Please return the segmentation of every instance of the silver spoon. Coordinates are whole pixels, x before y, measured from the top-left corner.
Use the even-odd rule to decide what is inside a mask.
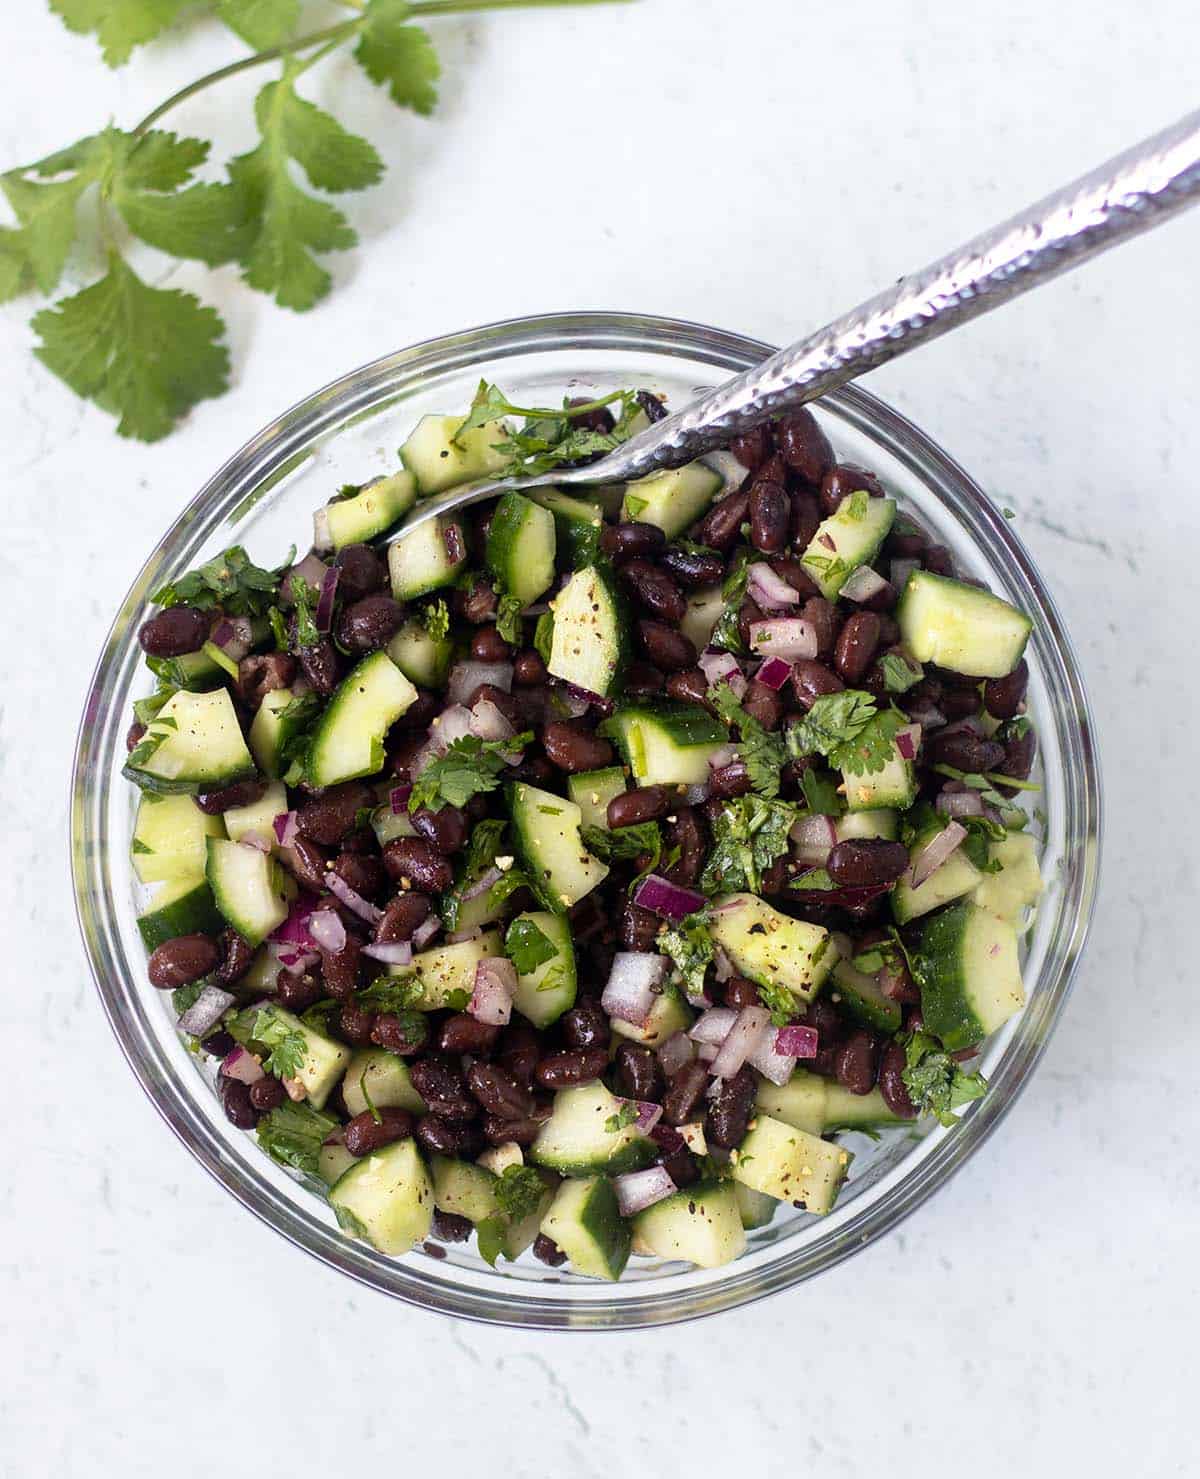
[[[404,533],[429,519],[509,490],[621,483],[695,459],[765,419],[797,407],[1079,265],[1111,247],[1164,222],[1200,199],[1200,111],[1196,111],[919,271],[909,275],[798,343],[782,350],[631,438],[596,463],[534,477],[483,480],[460,485],[415,507],[401,528]]]

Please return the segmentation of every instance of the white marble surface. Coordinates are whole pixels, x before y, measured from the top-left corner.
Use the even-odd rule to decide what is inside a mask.
[[[1197,1315],[1196,870],[1191,788],[1197,751],[1196,592],[1200,215],[1142,242],[872,379],[1008,503],[1071,621],[1095,702],[1108,790],[1108,843],[1101,909],[1076,996],[1032,1086],[994,1139],[946,1191],[894,1235],[815,1284],[703,1325],[634,1336],[552,1337],[450,1324],[365,1293],[292,1250],[219,1192],[144,1103],[95,1004],[70,913],[65,843],[67,766],[80,695],[111,613],[149,543],[221,457],[314,384],[402,343],[475,322],[555,307],[633,307],[705,320],[776,339],[788,337],[1193,105],[1200,18],[1184,0],[1096,6],[1095,0],[1015,0],[1003,9],[878,0],[852,5],[648,0],[627,9],[438,24],[448,69],[442,117],[429,125],[393,113],[334,63],[315,85],[385,141],[390,183],[349,206],[365,246],[335,262],[336,294],[313,316],[286,317],[219,272],[204,287],[229,316],[238,384],[156,449],[124,443],[28,357],[27,306],[4,309],[0,453],[5,471],[3,769],[8,937],[1,1004],[9,1151],[0,1198],[0,1473],[56,1476],[361,1473],[374,1460],[513,1475],[720,1472],[916,1475],[960,1465],[980,1479],[1020,1472],[1194,1473],[1191,1349]],[[34,2],[6,20],[0,156],[33,159],[113,116],[125,122],[231,48],[202,29],[111,77]],[[245,86],[199,100],[174,121],[243,148]]]

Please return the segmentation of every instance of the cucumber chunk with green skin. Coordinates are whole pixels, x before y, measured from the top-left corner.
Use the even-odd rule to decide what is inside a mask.
[[[853,1158],[851,1153],[842,1147],[760,1113],[739,1149],[732,1153],[733,1178],[752,1189],[816,1214],[825,1214],[832,1210]]]
[[[923,928],[920,953],[924,962],[920,980],[922,1013],[926,1030],[940,1038],[949,1052],[973,1046],[993,1032],[1024,1006],[1025,998],[1018,958],[1017,934],[1012,925],[973,903],[962,901],[931,917]]]
[[[722,474],[701,460],[680,468],[667,470],[633,482],[626,486],[621,512],[621,521],[635,521],[658,526],[669,540],[681,534],[707,510],[725,483]]]
[[[164,794],[145,790],[140,796],[131,847],[133,864],[139,880],[145,884],[189,878],[194,879],[203,872],[207,858],[206,838],[226,835],[222,816],[209,816],[201,811],[189,794]]]
[[[332,1187],[346,1171],[358,1163],[359,1158],[352,1155],[343,1144],[336,1142],[322,1144],[318,1154],[318,1175],[327,1187]]]
[[[688,594],[685,614],[680,623],[680,629],[684,636],[693,642],[698,652],[703,652],[707,646],[717,622],[724,611],[725,602],[721,585],[715,584]]]
[[[498,1213],[495,1191],[498,1179],[493,1172],[477,1164],[435,1155],[430,1162],[434,1193],[434,1204],[440,1211],[465,1217],[473,1224],[477,1224]]]
[[[824,1132],[878,1130],[913,1123],[896,1115],[891,1111],[878,1088],[874,1088],[864,1095],[857,1095],[834,1081],[828,1081],[824,1115]]]
[[[608,876],[609,868],[590,854],[584,846],[580,834],[581,818],[580,807],[565,798],[523,783],[515,783],[506,787],[515,853],[529,879],[531,889],[543,907],[560,915],[601,883]]]
[[[854,813],[884,809],[907,810],[916,799],[917,783],[915,764],[904,757],[893,741],[891,756],[881,769],[870,773],[854,774],[846,770],[841,772],[848,811]],[[911,736],[915,747],[920,745],[920,727],[913,725],[899,732]],[[864,738],[868,738],[872,726],[880,723],[887,716],[880,714],[864,729]]]
[[[307,761],[307,779],[313,787],[324,788],[355,778],[376,774],[384,764],[384,738],[391,725],[404,714],[417,697],[417,690],[385,652],[379,651],[363,659],[338,686],[314,730]]]
[[[542,1221],[547,1214],[560,1184],[558,1178],[542,1171],[546,1189],[537,1206],[526,1216],[514,1222],[509,1216],[504,1219],[501,1234],[501,1251],[507,1260],[514,1261],[532,1245],[539,1233]]]
[[[730,1182],[733,1188],[743,1228],[748,1231],[768,1225],[773,1219],[778,1203],[776,1199],[754,1190],[739,1182]]]
[[[550,604],[554,615],[548,669],[550,674],[594,694],[607,696],[619,693],[625,669],[632,653],[631,622],[627,604],[610,571],[594,564],[574,573]]]
[[[426,1106],[412,1084],[408,1067],[401,1058],[383,1049],[372,1048],[357,1051],[347,1065],[342,1084],[342,1094],[348,1113],[353,1116],[368,1110],[371,1105],[380,1110],[386,1107],[397,1107],[422,1116],[426,1111]]]
[[[207,691],[220,687],[226,682],[227,672],[205,642],[204,647],[174,658],[147,658],[147,665],[160,681],[172,687],[196,692]]]
[[[834,600],[854,570],[876,558],[895,518],[896,502],[887,498],[871,498],[863,492],[856,492],[845,499],[834,514],[823,520],[802,556],[801,563],[826,599]]]
[[[983,876],[960,846],[915,889],[910,885],[911,866],[917,862],[925,848],[943,829],[938,822],[933,822],[918,834],[910,849],[910,869],[897,882],[891,896],[891,908],[896,923],[902,925],[972,891]]]
[[[467,543],[460,524],[455,518],[438,518],[428,520],[388,545],[388,567],[393,596],[399,602],[404,603],[453,584],[468,559]]]
[[[517,914],[513,926],[526,919],[536,927],[554,947],[556,953],[528,973],[519,973],[513,1000],[514,1007],[538,1029],[549,1026],[574,1004],[576,996],[576,962],[569,921],[563,916],[545,911]]]
[[[389,841],[399,837],[412,837],[417,835],[406,809],[396,813],[388,802],[373,810],[371,817],[371,827],[381,848]]]
[[[458,1011],[464,1010],[474,989],[476,969],[480,960],[502,954],[501,940],[498,931],[488,930],[475,939],[455,943],[415,954],[411,965],[390,967],[388,973],[411,978],[412,999],[409,1004],[413,1010],[432,1011],[447,1008]]]
[[[568,495],[555,487],[533,490],[528,496],[536,503],[551,513],[554,519],[556,535],[555,562],[559,570],[570,572],[596,563],[600,553],[600,538],[603,522],[603,512],[599,505]]]
[[[251,844],[210,837],[207,842],[206,877],[215,903],[224,919],[254,948],[262,943],[287,917],[289,899],[295,892],[294,885],[278,864]]]
[[[724,895],[715,900],[710,932],[713,942],[724,950],[738,973],[762,986],[786,986],[802,1005],[812,1000],[837,961],[837,952],[827,929],[788,917],[750,893]]]
[[[542,1233],[553,1241],[568,1258],[574,1270],[582,1275],[614,1281],[620,1278],[628,1259],[631,1241],[630,1229],[620,1216],[615,1193],[606,1177],[598,1176],[582,1180],[563,1182],[540,1225]]]
[[[331,1092],[344,1075],[352,1056],[352,1049],[328,1037],[283,1008],[270,1002],[257,1008],[252,1006],[245,1009],[242,1016],[250,1020],[250,1041],[255,1041],[254,1033],[258,1028],[259,1015],[265,1015],[272,1026],[287,1036],[300,1038],[302,1044],[299,1066],[295,1078],[305,1091],[309,1102],[317,1109],[322,1109]]]
[[[386,648],[388,655],[406,677],[416,685],[433,689],[443,687],[453,657],[454,645],[450,638],[435,638],[421,622],[411,619],[399,629]]]
[[[1009,675],[1020,661],[1032,628],[1031,620],[1011,604],[986,591],[956,580],[920,570],[911,573],[896,609],[902,643],[919,662],[931,662],[950,671],[981,678],[995,678]]]
[[[138,930],[147,949],[152,951],[159,945],[180,935],[196,933],[217,934],[225,928],[225,920],[217,908],[210,888],[204,875],[182,876],[163,883],[137,921]]]
[[[355,1236],[362,1237],[381,1253],[392,1255],[405,1253],[428,1236],[432,1222],[433,1190],[429,1175],[414,1140],[406,1139],[394,1143],[358,1161],[339,1178],[327,1196],[341,1227]]]
[[[638,786],[657,784],[687,786],[706,782],[709,777],[711,756],[728,742],[728,732],[719,720],[698,706],[666,700],[638,700],[621,704],[603,726],[603,733],[614,739]]]
[[[828,1094],[828,1080],[798,1066],[784,1085],[776,1085],[765,1079],[759,1077],[755,1103],[759,1112],[794,1128],[819,1137],[826,1129],[826,1110]]]
[[[633,1124],[623,1124],[625,1101],[618,1099],[599,1081],[556,1092],[551,1117],[542,1128],[527,1155],[530,1161],[566,1176],[588,1176],[601,1171],[613,1175],[644,1168],[657,1157],[657,1148],[652,1140]]]
[[[249,733],[249,747],[260,770],[271,780],[281,777],[285,768],[282,758],[284,747],[304,729],[307,721],[299,708],[288,717],[287,711],[296,701],[297,696],[289,688],[269,691],[264,697],[251,725]]]
[[[252,835],[268,840],[272,850],[276,848],[277,840],[273,822],[277,816],[288,811],[286,787],[279,781],[273,781],[259,799],[241,807],[231,808],[224,813],[225,828],[229,838],[236,842]]]
[[[875,978],[856,969],[849,961],[839,960],[831,972],[831,983],[826,995],[853,1017],[868,1026],[890,1034],[899,1030],[902,1019],[902,1011],[899,1003],[885,996]]]
[[[507,465],[507,456],[496,450],[494,445],[508,437],[508,425],[502,418],[470,429],[457,437],[466,416],[425,415],[421,419],[399,452],[404,467],[414,476],[421,496],[428,496],[465,482],[501,473]]]
[[[677,1032],[689,1030],[694,1021],[694,1015],[684,999],[674,988],[668,987],[656,999],[645,1022],[640,1026],[615,1018],[611,1019],[611,1027],[616,1035],[655,1049]]]
[[[973,902],[1019,929],[1023,924],[1027,908],[1037,902],[1043,887],[1035,839],[1027,833],[1013,832],[989,845],[989,862],[1000,863],[1000,872],[983,875],[972,895]]]
[[[837,841],[860,839],[881,838],[887,840],[896,840],[899,835],[899,819],[895,810],[888,808],[879,808],[875,810],[849,813],[835,820],[835,832]]]
[[[571,774],[567,776],[567,788],[570,799],[580,808],[582,825],[607,829],[607,804],[616,796],[624,793],[627,788],[624,772],[618,767],[608,767],[603,769]]]
[[[518,492],[508,492],[501,497],[494,510],[487,535],[485,557],[486,565],[505,591],[524,606],[531,604],[552,584],[555,573],[556,529],[553,513]]]
[[[144,789],[162,792],[199,792],[219,789],[256,775],[255,763],[246,745],[229,692],[223,688],[204,693],[176,692],[165,704],[127,760],[122,774]]]
[[[314,527],[317,547],[338,551],[350,544],[370,542],[382,535],[403,517],[413,506],[417,497],[416,481],[411,473],[405,470],[377,480],[367,485],[354,495],[331,502],[314,514]],[[323,532],[328,539],[320,538]]]
[[[681,1260],[702,1268],[714,1268],[729,1263],[744,1251],[746,1244],[745,1231],[734,1183],[709,1181],[687,1187],[636,1214],[633,1220],[633,1233],[641,1249],[666,1260]]]

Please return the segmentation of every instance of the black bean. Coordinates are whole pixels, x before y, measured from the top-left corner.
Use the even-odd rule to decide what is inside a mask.
[[[367,854],[344,851],[335,858],[330,870],[357,893],[369,900],[377,900],[385,890],[387,882],[385,871],[378,857]]]
[[[459,851],[465,846],[469,830],[465,814],[460,808],[450,804],[446,804],[436,811],[423,807],[411,814],[411,822],[418,834],[444,856],[449,856]]]
[[[837,1049],[834,1058],[834,1074],[838,1083],[856,1095],[865,1095],[874,1087],[879,1058],[879,1039],[867,1029],[857,1029],[849,1034]]]
[[[798,559],[790,557],[776,557],[767,562],[769,567],[801,595],[807,598],[819,594],[819,586]]]
[[[409,891],[401,891],[384,908],[383,917],[375,927],[375,940],[379,943],[399,943],[410,939],[417,928],[429,915],[432,909],[432,902],[425,894]]]
[[[535,1072],[536,1081],[545,1088],[556,1090],[590,1082],[600,1077],[608,1063],[607,1048],[596,1049],[567,1051],[551,1054],[540,1061]]]
[[[297,831],[300,837],[325,846],[333,846],[341,842],[355,827],[359,811],[373,806],[375,799],[370,788],[361,782],[354,781],[331,787],[318,796],[306,802],[297,809]]]
[[[678,546],[669,546],[658,558],[659,565],[669,573],[676,582],[689,590],[717,584],[724,576],[724,561],[715,551],[703,552],[693,549],[684,549]]]
[[[482,1022],[465,1012],[458,1012],[449,1017],[442,1025],[439,1037],[439,1046],[442,1052],[453,1054],[469,1054],[477,1056],[488,1056],[493,1049],[500,1032],[499,1026]]]
[[[127,753],[131,753],[140,742],[147,732],[147,726],[135,720],[130,726],[126,733],[125,741]]]
[[[209,615],[188,606],[181,605],[162,610],[145,622],[139,630],[138,637],[142,649],[151,657],[177,657],[198,650],[208,638],[211,619]]]
[[[806,482],[813,485],[819,485],[825,474],[834,464],[833,448],[810,410],[802,408],[781,418],[775,427],[776,442],[785,463]]]
[[[826,473],[821,482],[820,501],[823,512],[827,515],[833,514],[845,498],[857,491],[865,491],[872,497],[885,497],[885,491],[875,474],[852,464],[837,464]]]
[[[365,653],[377,650],[387,644],[403,623],[403,609],[389,595],[373,594],[344,607],[338,617],[336,625],[337,640],[343,649],[357,653]]]
[[[383,848],[383,861],[389,875],[395,881],[427,894],[443,893],[449,888],[453,881],[453,868],[449,861],[427,842],[419,838],[397,838],[388,842]]]
[[[468,589],[456,590],[454,600],[456,610],[466,620],[475,626],[494,620],[498,607],[498,597],[487,579],[480,577],[474,581]]]
[[[925,569],[933,573],[949,578],[954,578],[955,568],[952,556],[946,547],[939,545],[930,545],[922,553],[922,563]]]
[[[338,685],[340,667],[336,650],[329,638],[321,638],[317,642],[303,646],[293,643],[293,650],[305,677],[316,692],[324,697],[330,696]]]
[[[762,465],[772,453],[774,444],[772,428],[769,423],[761,423],[731,440],[729,449],[741,464],[750,471],[754,471]]]
[[[720,1149],[730,1150],[739,1146],[745,1137],[755,1103],[757,1086],[753,1070],[744,1065],[733,1078],[717,1081],[718,1086],[709,1103],[706,1125],[706,1140]]]
[[[891,883],[904,873],[909,863],[908,851],[902,844],[879,838],[846,839],[835,844],[828,856],[826,868],[833,880],[843,887],[868,887]]]
[[[617,1049],[614,1061],[616,1091],[625,1097],[640,1101],[657,1101],[661,1096],[664,1086],[662,1072],[656,1054],[649,1048],[639,1044],[624,1042]]]
[[[1017,716],[1027,691],[1029,674],[1027,663],[1023,658],[1009,675],[988,680],[984,686],[984,706],[989,714],[998,719],[1007,720]]]
[[[701,524],[699,534],[699,542],[716,550],[727,551],[737,540],[742,523],[747,520],[749,509],[749,492],[742,490],[737,490],[723,496],[708,512]]]
[[[825,659],[831,657],[834,651],[839,628],[840,620],[833,605],[823,597],[810,597],[804,604],[801,610],[801,616],[815,628],[818,642],[818,657]]]
[[[605,526],[600,535],[600,549],[615,563],[654,554],[663,549],[666,542],[663,530],[652,524],[637,522],[625,522],[614,525]]]
[[[610,829],[626,827],[658,819],[666,815],[671,808],[673,797],[666,786],[652,785],[633,789],[619,794],[609,801],[606,811],[606,821]]]
[[[742,708],[765,729],[773,730],[779,727],[783,713],[783,702],[779,692],[755,679],[750,679],[741,701]]]
[[[711,711],[711,706],[708,696],[708,680],[699,666],[687,668],[669,675],[665,683],[665,692],[668,696],[681,702],[695,703]]]
[[[663,1101],[663,1118],[669,1126],[687,1123],[695,1117],[697,1108],[703,1098],[708,1082],[708,1073],[704,1064],[694,1060],[683,1065],[672,1078]]]
[[[626,696],[643,696],[664,691],[664,674],[651,664],[641,660],[634,660],[626,669],[624,681],[624,692]]]
[[[478,628],[472,636],[470,647],[472,660],[491,663],[504,662],[511,657],[512,647],[499,633],[495,626],[485,625]]]
[[[545,725],[541,733],[541,742],[547,756],[554,765],[567,773],[578,773],[606,767],[612,763],[614,753],[611,744],[580,725],[577,721],[554,721]]]
[[[980,773],[995,770],[1005,759],[1004,745],[977,734],[973,729],[965,726],[944,729],[926,741],[930,762],[949,765],[965,772]]]
[[[671,576],[645,558],[634,558],[621,567],[621,578],[633,593],[639,603],[654,616],[668,623],[677,624],[686,614],[687,604],[682,592]]]
[[[544,661],[535,650],[522,650],[514,660],[514,683],[523,686],[539,685],[545,683],[548,675]]]
[[[660,621],[649,619],[640,619],[637,624],[638,639],[642,650],[647,658],[661,670],[670,672],[693,667],[697,664],[697,651],[692,641],[676,629]]]
[[[748,769],[744,761],[734,760],[727,764],[712,770],[710,777],[710,789],[713,796],[721,798],[731,798],[747,794],[752,787]]]
[[[586,1050],[602,1046],[606,1048],[611,1034],[607,1016],[595,998],[586,997],[579,1000],[560,1020],[563,1037],[569,1049]]]
[[[343,1040],[355,1047],[367,1047],[374,1041],[373,1034],[376,1018],[370,1011],[353,1002],[347,1002],[342,1005],[338,1018],[338,1033]]]
[[[859,611],[848,617],[837,639],[834,651],[834,661],[838,672],[848,685],[857,686],[867,671],[878,647],[880,635],[880,619],[871,611]]]
[[[435,1208],[432,1219],[431,1232],[432,1236],[441,1242],[457,1243],[467,1241],[473,1230],[473,1224],[465,1217]]]
[[[483,1147],[483,1136],[476,1125],[462,1121],[453,1121],[441,1115],[430,1113],[420,1119],[413,1136],[426,1152],[451,1157],[474,1157]]]
[[[276,976],[274,995],[281,1006],[295,1014],[306,1010],[323,997],[324,991],[321,983],[316,975],[308,972],[297,974],[282,968]]]
[[[357,938],[347,930],[342,948],[334,952],[318,944],[318,949],[322,962],[322,972],[328,994],[340,1000],[346,1000],[356,989],[361,958],[361,947]],[[322,906],[328,910],[332,910],[332,902]]]
[[[792,489],[789,494],[791,506],[791,533],[792,543],[801,551],[805,550],[816,534],[821,522],[821,512],[817,498],[812,493],[802,490]]]
[[[255,1127],[259,1119],[259,1111],[254,1107],[250,1094],[250,1087],[241,1081],[218,1074],[217,1083],[217,1093],[224,1112],[228,1120],[239,1129],[249,1130]]]
[[[188,984],[209,974],[216,968],[219,958],[218,947],[209,936],[199,933],[177,936],[161,944],[153,951],[148,960],[148,973],[151,984],[160,989],[172,989]]]
[[[266,693],[289,687],[294,678],[296,667],[295,659],[287,652],[273,652],[265,654],[250,654],[239,661],[236,685],[239,696],[251,709],[258,710]]]
[[[677,854],[676,861],[663,868],[664,876],[683,887],[694,887],[700,879],[708,850],[708,835],[699,811],[694,806],[677,806],[665,826],[665,850],[668,855]]]
[[[375,593],[384,585],[386,577],[386,566],[372,548],[362,542],[344,546],[335,557],[334,564],[340,571],[337,590],[338,596],[343,602],[353,602]]]
[[[641,952],[648,952],[654,948],[660,921],[655,914],[627,901],[622,907],[618,930],[622,950]]]
[[[589,405],[588,398],[576,397],[567,400],[568,418],[576,428],[595,432],[603,435],[613,432],[615,422],[611,410],[605,406],[595,407],[586,411],[571,411],[572,407]]]
[[[754,982],[742,976],[731,976],[725,984],[724,991],[726,1006],[739,1010],[747,1006],[756,1006],[761,1004],[758,988]]]
[[[559,1267],[566,1263],[567,1257],[550,1238],[539,1232],[532,1246],[533,1256],[550,1267]]]
[[[791,507],[787,491],[782,484],[759,479],[752,485],[749,501],[750,539],[755,548],[767,553],[776,553],[784,549],[789,540],[791,521]]]
[[[467,1085],[488,1114],[501,1119],[512,1120],[529,1118],[534,1106],[534,1099],[529,1089],[519,1084],[512,1074],[496,1064],[475,1062],[467,1072]]]
[[[548,1103],[534,1109],[534,1114],[517,1119],[506,1119],[493,1115],[485,1115],[482,1124],[483,1137],[489,1144],[498,1145],[514,1142],[523,1148],[533,1144],[549,1116],[550,1108]]]
[[[365,1156],[390,1144],[410,1137],[413,1132],[413,1115],[401,1107],[387,1106],[373,1112],[368,1109],[352,1117],[345,1126],[344,1135],[345,1147],[350,1154],[360,1157]]]
[[[224,986],[236,984],[247,972],[254,958],[254,949],[234,928],[226,928],[218,938],[219,961],[215,971],[216,979]]]
[[[207,815],[218,815],[232,809],[247,806],[260,799],[265,794],[266,782],[257,780],[248,780],[234,783],[218,790],[201,793],[194,798],[199,809]]]
[[[429,1032],[426,1018],[418,1014],[407,1013],[403,1015],[391,1013],[381,1013],[373,1017],[368,1032],[369,1042],[401,1057],[411,1056],[423,1050],[427,1043]]]
[[[891,1112],[905,1119],[915,1118],[917,1114],[902,1075],[908,1062],[905,1047],[900,1043],[892,1041],[885,1050],[879,1067],[878,1084],[882,1096]]]
[[[414,1063],[410,1071],[412,1085],[431,1112],[447,1120],[462,1121],[475,1119],[478,1114],[478,1106],[466,1087],[461,1075],[448,1059],[432,1055]]]
[[[647,390],[638,390],[635,397],[638,405],[652,424],[664,419],[668,413],[662,398]]]

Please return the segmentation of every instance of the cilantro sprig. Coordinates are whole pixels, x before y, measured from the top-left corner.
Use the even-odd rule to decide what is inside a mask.
[[[633,422],[639,410],[635,391],[619,390],[592,401],[559,409],[520,406],[511,402],[497,386],[481,380],[469,412],[456,434],[456,440],[468,431],[508,416],[524,417],[523,426],[500,433],[494,447],[508,458],[506,475],[535,476],[566,463],[613,450],[631,435]],[[579,418],[590,411],[619,405],[612,432],[598,432],[579,425]]]
[[[873,695],[861,690],[849,689],[819,697],[801,720],[788,730],[787,747],[793,756],[819,754],[827,758],[832,766],[853,776],[880,772],[893,757],[895,736],[910,722],[896,709],[878,711]]]
[[[254,564],[243,547],[235,545],[177,580],[161,586],[150,598],[153,603],[167,607],[186,604],[201,610],[211,610],[219,606],[229,616],[263,616],[276,601],[282,577],[291,564],[294,552],[279,566],[273,569],[264,569]]]
[[[707,895],[740,891],[760,894],[762,877],[776,859],[788,853],[790,830],[797,817],[797,809],[790,804],[753,795],[749,795],[724,802],[713,823],[714,843],[701,878],[700,887]]]
[[[699,997],[704,991],[708,967],[715,960],[715,947],[708,929],[710,917],[706,910],[691,914],[671,925],[659,935],[656,941],[657,950],[671,959],[680,978],[685,994]]]
[[[788,746],[782,736],[768,730],[742,706],[727,682],[720,682],[710,692],[710,699],[723,722],[739,731],[738,752],[746,766],[752,789],[765,798],[772,799],[778,796],[780,787],[780,771],[789,758]]]
[[[531,917],[523,917],[515,920],[509,925],[505,935],[505,953],[520,975],[528,975],[558,954],[556,947]]]
[[[277,1162],[310,1175],[318,1174],[318,1158],[323,1142],[339,1123],[336,1119],[317,1110],[307,1103],[286,1101],[259,1120],[256,1132],[259,1145]]]
[[[977,1072],[967,1073],[949,1056],[937,1038],[921,1030],[898,1038],[905,1045],[906,1063],[901,1076],[915,1107],[923,1114],[934,1114],[944,1126],[955,1123],[954,1109],[981,1097],[986,1093],[988,1085],[983,1075]]]
[[[465,735],[451,743],[444,754],[431,760],[415,779],[409,802],[409,811],[413,812],[423,807],[437,811],[447,804],[462,807],[475,795],[496,790],[507,765],[506,757],[522,749],[532,741],[532,732],[527,731],[507,739],[487,741],[472,735]]]
[[[263,1068],[278,1078],[297,1078],[307,1055],[307,1043],[303,1033],[290,1026],[277,1012],[274,1007],[247,1008],[229,1021],[226,1028],[241,1045],[253,1044],[264,1050]]]

